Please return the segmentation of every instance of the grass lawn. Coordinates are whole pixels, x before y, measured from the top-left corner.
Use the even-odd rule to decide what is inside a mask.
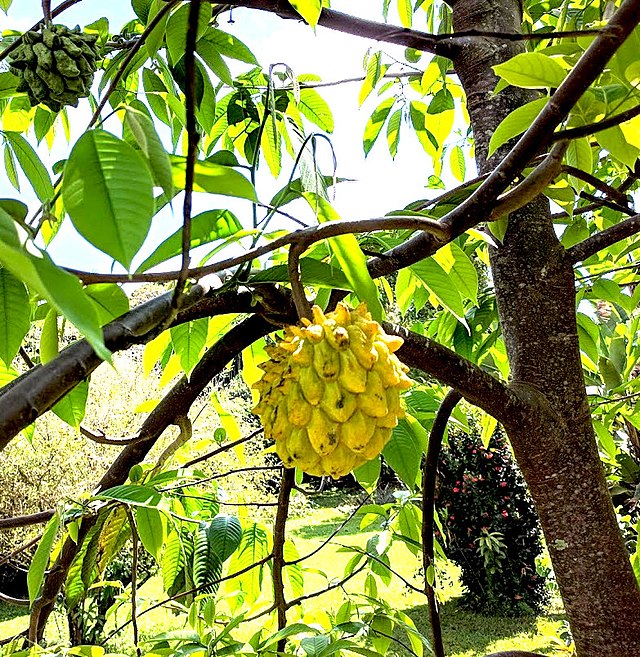
[[[461,593],[457,568],[448,564],[443,572],[445,582],[441,591],[441,611],[446,657],[481,657],[492,652],[509,649],[528,650],[551,656],[568,655],[559,645],[556,638],[562,619],[557,600],[546,615],[514,618],[478,615],[460,608],[458,603]],[[288,523],[289,533],[301,555],[311,552],[330,536],[351,510],[337,494],[327,494],[316,499]],[[365,547],[367,540],[376,534],[374,530],[359,532],[359,519],[352,519],[332,541],[304,565],[309,569],[305,574],[305,593],[324,589],[328,582],[342,577],[345,566],[351,555],[340,551],[338,544]],[[428,635],[428,618],[424,597],[394,578],[389,586],[379,583],[379,596],[393,607],[405,611],[412,618],[419,630]],[[183,627],[183,618],[172,615],[169,610],[159,609],[142,616],[139,621],[141,637],[149,637],[172,628]],[[391,565],[408,581],[420,587],[415,557],[402,545],[393,545],[391,552]],[[27,628],[26,609],[0,605],[0,638],[11,636]],[[344,593],[338,589],[305,603],[306,622],[322,618],[326,610],[337,610],[344,598]],[[139,609],[143,609],[162,597],[160,580],[155,576],[139,592]],[[108,644],[111,651],[133,654],[130,626]],[[51,635],[65,636],[65,621],[58,615],[51,624]],[[363,574],[347,583],[347,590],[352,593],[362,590]],[[411,654],[392,642],[388,655],[403,657]],[[300,606],[289,611],[289,622],[300,619]],[[264,618],[247,627],[249,635],[264,623]]]

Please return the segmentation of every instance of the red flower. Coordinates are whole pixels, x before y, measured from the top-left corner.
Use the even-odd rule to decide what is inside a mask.
[[[505,518],[509,517],[508,516],[508,512],[505,510],[502,511],[502,516]]]
[[[457,487],[454,487],[453,490],[454,493],[459,493],[460,491],[461,490]]]
[[[500,487],[504,488],[507,487],[507,482],[504,482],[504,481],[500,483]]]
[[[486,456],[487,459],[491,459],[493,456],[493,454],[489,452],[488,453],[487,451]]]

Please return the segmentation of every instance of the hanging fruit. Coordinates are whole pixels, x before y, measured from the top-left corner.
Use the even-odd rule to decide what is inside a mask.
[[[32,107],[42,103],[55,112],[68,105],[77,107],[79,98],[88,97],[100,55],[99,49],[96,43],[99,35],[83,33],[79,27],[70,29],[63,25],[49,25],[40,32],[33,30],[23,34],[22,42],[13,52],[10,61],[10,71],[20,79],[16,89],[19,92],[26,92]]]
[[[312,307],[313,321],[302,319],[302,326],[286,326],[284,340],[266,348],[270,359],[261,365],[265,375],[253,386],[260,392],[260,400],[254,410],[261,418],[266,437],[275,441],[275,448],[285,467],[297,467],[307,473],[318,476],[328,475],[337,479],[380,454],[398,421],[404,414],[400,401],[400,392],[412,385],[406,374],[407,369],[393,353],[404,343],[400,337],[386,334],[378,322],[374,321],[363,303],[355,310],[340,302],[335,311],[326,314],[317,306]]]

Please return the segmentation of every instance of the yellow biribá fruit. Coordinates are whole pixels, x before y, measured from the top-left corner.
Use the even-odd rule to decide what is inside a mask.
[[[267,438],[275,441],[275,448],[286,467],[296,467],[312,475],[339,478],[378,455],[390,438],[399,418],[404,417],[400,393],[412,384],[406,375],[407,369],[394,354],[402,344],[402,338],[386,334],[382,327],[372,319],[364,304],[354,309],[340,302],[334,312],[325,313],[315,305],[312,311],[312,319],[303,319],[300,326],[289,326],[284,329],[284,339],[265,348],[270,359],[260,366],[265,375],[253,386],[260,393],[260,401],[253,410],[261,419]]]

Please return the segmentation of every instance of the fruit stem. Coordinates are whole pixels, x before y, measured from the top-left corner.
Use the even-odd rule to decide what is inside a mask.
[[[301,280],[300,264],[299,261],[301,255],[307,247],[306,241],[298,243],[292,243],[289,251],[288,262],[288,275],[292,290],[292,297],[299,317],[302,318],[312,319],[312,315],[311,306],[305,295],[304,287]]]
[[[52,21],[51,16],[51,0],[42,0],[42,5],[44,24],[45,27],[49,27]]]

